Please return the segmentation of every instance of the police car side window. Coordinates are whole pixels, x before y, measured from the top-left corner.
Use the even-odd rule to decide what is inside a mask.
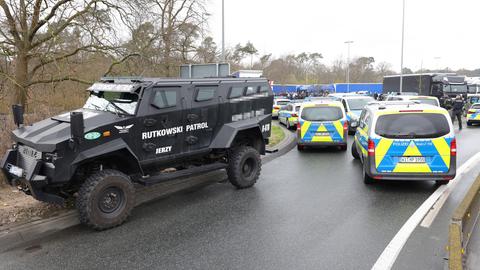
[[[255,94],[255,88],[251,86],[248,86],[246,90],[246,94],[245,95],[247,96]]]
[[[347,113],[347,105],[345,100],[342,100],[342,103],[344,107],[344,109]]]
[[[158,109],[168,108],[177,106],[176,105],[177,97],[177,91],[175,90],[156,90],[154,96],[153,100],[151,104]]]
[[[367,111],[365,110],[363,110],[360,117],[360,121],[359,126],[360,128],[364,128],[365,127],[365,123],[367,115]]]
[[[214,98],[216,91],[217,87],[210,86],[206,86],[204,87],[197,87],[197,94],[195,100],[196,101],[198,102],[211,100]]]
[[[244,91],[244,87],[232,87],[230,91],[229,96],[228,98],[233,99],[233,98],[237,98],[243,96]]]

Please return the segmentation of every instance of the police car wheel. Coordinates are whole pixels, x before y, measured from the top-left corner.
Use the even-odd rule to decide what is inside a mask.
[[[259,177],[261,169],[261,161],[260,156],[257,150],[252,147],[246,146],[242,146],[236,148],[230,152],[229,157],[229,163],[227,171],[229,179],[232,185],[240,189],[252,187],[256,182]]]
[[[439,180],[435,181],[437,185],[445,185],[449,183],[449,180]]]
[[[133,184],[128,176],[116,170],[104,170],[95,173],[88,177],[79,190],[76,202],[76,206],[79,213],[80,222],[96,230],[105,230],[122,224],[129,216],[134,205],[135,190]]]
[[[365,184],[370,184],[374,183],[374,179],[369,176],[366,171],[365,166],[365,165],[362,166],[363,170],[363,180]]]
[[[298,151],[302,151],[305,150],[305,146],[303,145],[297,145],[297,149]]]
[[[339,147],[340,151],[346,151],[347,149],[347,145],[343,145]]]
[[[472,126],[472,123],[468,121],[467,122],[467,126]]]
[[[360,156],[357,150],[357,148],[355,142],[353,142],[352,145],[351,149],[351,153],[354,159],[360,159]]]

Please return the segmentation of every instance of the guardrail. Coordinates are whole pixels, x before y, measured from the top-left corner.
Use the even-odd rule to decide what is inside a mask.
[[[448,245],[449,261],[449,270],[460,270],[464,269],[465,257],[470,238],[480,215],[480,174],[472,185],[461,203],[454,212],[449,228],[449,241]]]

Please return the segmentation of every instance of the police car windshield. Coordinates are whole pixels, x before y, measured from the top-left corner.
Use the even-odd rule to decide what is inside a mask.
[[[375,129],[375,133],[380,136],[387,138],[413,139],[416,138],[434,138],[446,135],[450,132],[450,127],[446,118],[443,114],[433,113],[403,113],[399,114],[383,115],[378,118]]]
[[[310,121],[335,121],[341,119],[343,116],[343,112],[340,107],[332,106],[318,106],[316,107],[308,107],[303,109],[302,112],[301,117],[303,120]]]
[[[475,104],[471,106],[471,109],[480,109],[480,104]]]
[[[289,101],[277,101],[276,104],[279,105],[283,105],[281,106],[286,105],[289,103],[291,102]]]
[[[100,111],[106,111],[111,112],[117,114],[121,114],[134,115],[138,102],[138,95],[128,92],[106,92],[102,91],[98,92],[92,91],[83,108],[88,109]]]
[[[374,99],[369,97],[364,97],[366,98],[359,98],[351,99],[347,99],[349,109],[352,110],[361,110],[370,102],[374,101]]]

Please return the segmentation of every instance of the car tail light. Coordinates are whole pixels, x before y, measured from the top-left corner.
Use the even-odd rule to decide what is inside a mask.
[[[469,114],[474,114],[476,112],[472,110],[470,110],[466,113]]]
[[[375,144],[373,140],[369,139],[368,142],[368,155],[370,156],[374,156],[375,154]]]
[[[297,122],[297,130],[301,130],[301,126],[300,122]]]
[[[343,127],[344,131],[348,131],[349,122],[347,121],[345,121]]]
[[[298,117],[298,115],[296,113],[292,113],[291,116],[294,117]]]
[[[450,150],[451,156],[456,156],[457,154],[457,148],[456,139],[454,138],[451,142],[450,146]]]
[[[275,106],[272,108],[276,109],[280,109],[280,107],[279,106]]]

